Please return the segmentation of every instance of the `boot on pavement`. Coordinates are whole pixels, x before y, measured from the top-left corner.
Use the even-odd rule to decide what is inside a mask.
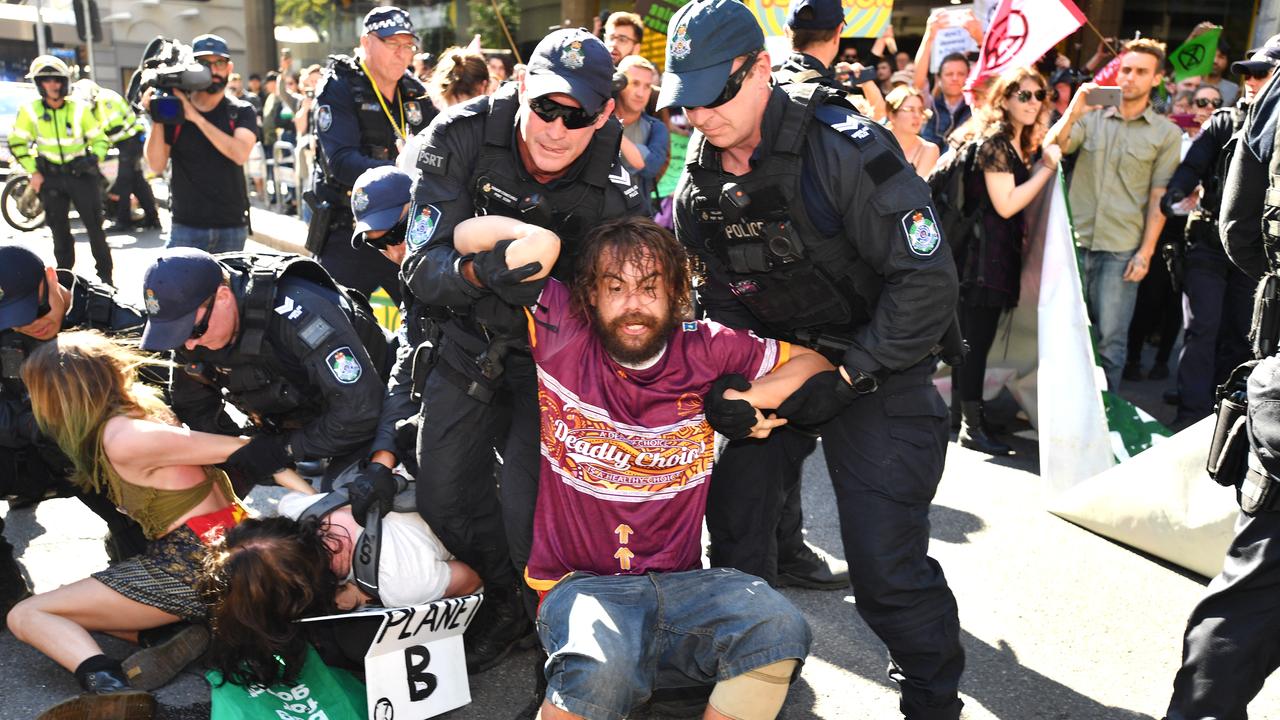
[[[966,401],[961,403],[962,426],[958,438],[959,444],[964,447],[995,456],[1005,456],[1012,453],[1011,447],[989,435],[984,425],[982,416],[983,412],[981,401]]]
[[[792,558],[779,559],[776,583],[777,587],[798,587],[819,590],[838,590],[848,588],[850,581],[847,562],[832,557],[822,550],[804,542]]]
[[[7,614],[12,607],[32,594],[31,589],[21,567],[15,557],[12,546],[0,535],[0,631],[6,627]],[[0,531],[4,525],[0,520]]]
[[[129,683],[136,688],[149,691],[157,689],[167,684],[187,666],[202,656],[209,644],[209,633],[204,626],[188,623],[176,623],[171,625],[140,633],[138,638],[144,647],[124,660],[122,666]]]
[[[524,642],[533,632],[532,624],[528,618],[518,593],[513,588],[486,593],[485,605],[490,603],[491,613],[476,618],[485,621],[481,626],[471,625],[464,636],[464,645],[468,673],[475,674],[484,672],[500,664],[513,649]]]
[[[156,711],[156,700],[150,693],[131,687],[117,664],[100,654],[85,661],[75,673],[84,691],[81,695],[62,701],[47,709],[37,716],[37,720],[152,720]]]

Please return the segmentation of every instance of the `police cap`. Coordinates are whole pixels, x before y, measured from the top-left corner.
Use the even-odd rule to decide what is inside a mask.
[[[394,6],[375,7],[366,14],[363,25],[365,34],[373,33],[378,37],[383,39],[399,34],[407,34],[416,37],[413,28],[411,18],[405,10]]]
[[[1234,62],[1231,66],[1231,71],[1236,74],[1248,73],[1255,76],[1262,76],[1280,64],[1280,33],[1268,39],[1264,46],[1254,49],[1247,60]]]
[[[666,65],[657,102],[658,109],[672,106],[689,107],[702,107],[713,101],[725,87],[734,59],[764,47],[764,35],[754,13],[738,0],[694,0],[677,11],[669,23]]]
[[[352,190],[351,203],[355,223],[351,240],[353,247],[360,247],[360,237],[367,231],[385,231],[397,226],[405,207],[411,200],[412,177],[395,166],[381,166],[364,171],[357,180]]]
[[[37,318],[40,301],[40,285],[45,276],[45,263],[32,250],[16,245],[0,245],[0,331],[29,324]]]
[[[141,340],[142,349],[151,351],[170,350],[181,346],[192,334],[198,309],[214,295],[222,281],[224,271],[215,258],[205,251],[192,248],[173,248],[165,251],[148,269],[144,277],[144,301],[147,317]]]
[[[787,25],[794,30],[829,30],[837,28],[844,20],[844,11],[840,0],[792,0],[788,10]]]
[[[565,93],[579,102],[588,113],[597,114],[612,95],[613,64],[610,53],[599,39],[584,29],[559,29],[547,35],[536,47],[527,64],[524,86],[527,97],[532,99],[555,93]]]

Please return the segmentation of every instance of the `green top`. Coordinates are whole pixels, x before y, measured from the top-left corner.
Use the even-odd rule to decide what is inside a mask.
[[[124,480],[107,461],[103,466],[106,476],[109,498],[131,518],[137,522],[148,539],[156,539],[166,534],[171,526],[185,514],[205,500],[212,491],[216,482],[230,501],[234,501],[235,495],[229,479],[223,471],[213,466],[205,466],[205,480],[196,486],[180,490],[172,490],[135,485]]]
[[[1149,106],[1142,114],[1131,120],[1125,120],[1114,107],[1088,113],[1074,123],[1064,154],[1080,150],[1068,197],[1079,246],[1092,251],[1133,252],[1141,244],[1149,198],[1152,188],[1166,188],[1181,159],[1181,132],[1175,124],[1158,114]]]

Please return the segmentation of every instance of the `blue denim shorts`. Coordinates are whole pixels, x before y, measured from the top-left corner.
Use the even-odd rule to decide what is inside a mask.
[[[546,699],[557,707],[590,720],[621,720],[649,698],[655,688],[681,688],[710,685],[784,659],[805,659],[812,639],[809,627],[800,610],[761,579],[727,567],[674,573],[653,573],[637,576],[599,576],[576,573],[559,582],[542,601],[537,620],[538,634],[549,657],[544,670],[548,681]]]
[[[213,254],[225,252],[242,251],[247,239],[247,226],[212,228],[194,227],[173,223],[165,248],[186,247],[201,249]]]

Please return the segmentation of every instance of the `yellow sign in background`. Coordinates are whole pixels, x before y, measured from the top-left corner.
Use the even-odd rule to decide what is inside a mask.
[[[841,37],[852,38],[856,37],[877,38],[883,33],[889,22],[892,11],[893,0],[843,0],[846,27]],[[789,0],[748,0],[747,4],[757,16],[767,36],[784,36],[785,32]]]

